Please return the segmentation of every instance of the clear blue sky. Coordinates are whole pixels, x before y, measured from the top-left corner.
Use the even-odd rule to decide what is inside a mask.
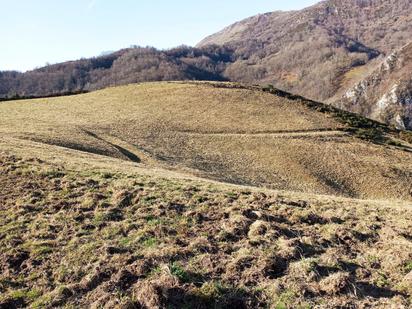
[[[206,36],[213,33],[234,22],[256,14],[278,10],[289,10],[302,8],[314,4],[320,0],[207,0],[201,1],[189,0],[31,0],[0,0],[1,15],[0,20],[0,70],[27,70],[39,66],[43,66],[46,62],[53,63],[98,55],[105,51],[114,51],[131,45],[152,46],[163,49],[177,46],[182,44],[194,45]]]

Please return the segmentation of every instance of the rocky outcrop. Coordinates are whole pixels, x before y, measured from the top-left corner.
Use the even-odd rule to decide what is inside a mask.
[[[359,82],[350,89],[338,100],[335,103],[338,107],[356,112],[359,112],[369,117],[392,125],[399,129],[412,129],[412,43],[393,53],[388,57],[368,76]]]

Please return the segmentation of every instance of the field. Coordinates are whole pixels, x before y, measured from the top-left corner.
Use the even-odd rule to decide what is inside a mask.
[[[89,154],[76,155],[76,151],[62,151],[60,157],[53,156],[61,150],[51,145],[49,154],[38,146],[30,152],[35,158],[16,156],[6,149],[0,155],[0,180],[2,187],[0,202],[0,268],[0,307],[8,308],[30,306],[34,308],[55,307],[156,308],[229,308],[265,308],[309,308],[315,305],[325,308],[365,305],[400,308],[410,306],[412,249],[412,216],[410,204],[401,202],[360,201],[342,198],[283,192],[227,185],[155,171],[149,174],[130,163]]]
[[[247,88],[236,84],[196,83],[152,83],[112,88],[78,96],[3,102],[0,106],[0,308],[277,308],[409,308],[412,304],[412,210],[411,206],[412,158],[408,132],[399,132],[383,125],[272,89]]]
[[[81,150],[132,161],[143,166],[158,167],[225,182],[301,192],[338,195],[357,198],[396,199],[410,199],[412,176],[412,156],[410,144],[391,137],[391,145],[366,139],[375,137],[361,128],[353,128],[338,118],[309,106],[305,100],[289,98],[256,89],[249,89],[236,84],[196,83],[150,83],[108,89],[76,96],[0,103],[0,137],[29,140]]]

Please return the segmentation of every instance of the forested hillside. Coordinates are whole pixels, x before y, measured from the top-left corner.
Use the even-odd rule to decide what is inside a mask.
[[[228,66],[224,73],[227,78],[238,81],[249,82],[270,83],[279,88],[319,100],[325,100],[331,97],[342,87],[346,87],[352,79],[367,70],[367,64],[378,57],[384,57],[409,42],[412,31],[412,3],[408,0],[328,0],[303,10],[286,12],[275,12],[252,17],[234,24],[200,42],[199,47],[216,44],[234,49],[236,61]],[[351,71],[357,68],[356,75]]]
[[[226,79],[220,75],[227,63],[232,62],[232,52],[228,48],[213,46],[201,48],[194,48],[182,46],[174,49],[163,51],[148,47],[144,48],[140,47],[125,49],[105,56],[62,63],[48,66],[24,73],[14,72],[0,72],[0,97],[9,98],[32,96],[44,96],[94,90],[112,86],[148,81],[189,80],[208,80],[221,81]]]

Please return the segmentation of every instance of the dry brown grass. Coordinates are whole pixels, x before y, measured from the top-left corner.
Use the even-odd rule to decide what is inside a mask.
[[[407,308],[411,306],[412,288],[411,280],[412,262],[412,215],[410,203],[377,202],[262,190],[183,178],[170,172],[143,168],[121,160],[30,142],[15,141],[12,147],[3,140],[0,155],[0,285],[0,308],[26,307],[39,308],[63,307],[122,308],[352,308],[360,307],[389,308]]]
[[[319,112],[311,108],[301,100],[294,100],[253,89],[247,89],[235,84],[183,83],[151,83],[113,88],[77,96],[0,103],[0,135],[5,138],[17,138],[58,145],[136,162],[142,166],[159,167],[226,182],[310,193],[330,194],[364,198],[395,199],[410,199],[412,176],[412,158],[410,145],[397,146],[379,145],[357,138],[347,130],[346,125],[326,113]]]

